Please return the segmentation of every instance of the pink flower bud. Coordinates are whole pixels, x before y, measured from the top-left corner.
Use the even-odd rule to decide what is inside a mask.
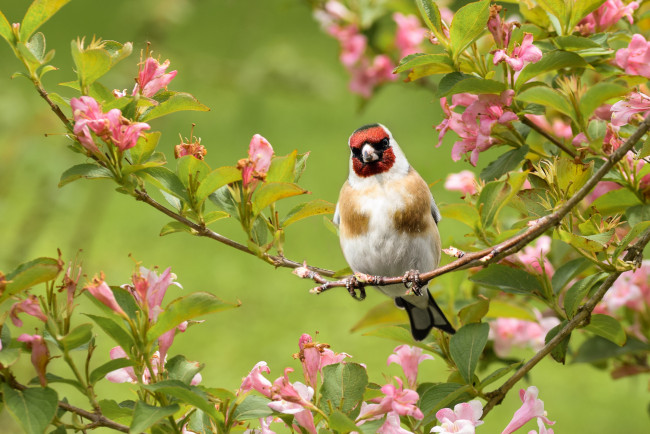
[[[512,419],[502,433],[503,434],[509,434],[516,431],[532,419],[536,417],[542,419],[547,425],[553,425],[555,422],[549,420],[544,409],[544,403],[537,398],[539,392],[535,386],[530,386],[527,390],[521,389],[520,392],[520,398],[524,404],[515,413]]]
[[[47,322],[47,317],[41,309],[39,301],[37,297],[33,295],[29,295],[26,299],[20,302],[14,303],[10,309],[10,317],[14,325],[18,327],[22,327],[23,323],[18,317],[18,313],[25,313],[29,315],[33,316],[39,319],[44,322]]]
[[[98,279],[97,275],[92,279],[92,283],[83,288],[89,291],[95,298],[115,312],[122,316],[126,317],[126,314],[117,302],[113,293],[109,286],[105,282],[103,272]]]
[[[24,342],[31,351],[31,361],[38,374],[41,386],[46,387],[47,386],[46,371],[47,364],[49,363],[49,352],[46,344],[42,336],[38,335],[21,334],[17,339],[17,341]]]
[[[271,159],[273,155],[273,148],[267,140],[259,134],[255,134],[251,140],[248,153],[249,155],[248,159],[239,160],[238,167],[242,172],[242,183],[245,188],[250,185],[254,188],[258,180],[264,180],[271,163]]]
[[[166,88],[169,83],[176,75],[178,71],[165,72],[171,63],[167,60],[161,65],[158,60],[151,57],[149,57],[141,64],[135,87],[132,94],[134,95],[139,92],[146,97],[152,97],[161,89]]]

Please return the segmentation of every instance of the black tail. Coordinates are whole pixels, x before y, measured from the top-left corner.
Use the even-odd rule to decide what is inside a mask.
[[[412,336],[416,341],[420,341],[426,338],[433,327],[444,331],[450,334],[454,334],[455,330],[445,316],[428,291],[427,294],[421,297],[428,297],[429,299],[427,308],[422,308],[418,307],[401,297],[395,298],[395,303],[398,307],[406,309],[410,321]]]

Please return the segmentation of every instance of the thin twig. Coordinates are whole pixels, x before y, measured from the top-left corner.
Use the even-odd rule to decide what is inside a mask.
[[[522,116],[520,120],[524,125],[528,126],[544,137],[556,146],[569,155],[573,158],[577,156],[574,152],[567,147],[561,142],[550,134],[537,125],[525,116]]]
[[[508,391],[534,367],[538,363],[553,350],[556,346],[570,335],[573,330],[588,323],[593,310],[621,274],[623,272],[614,272],[609,275],[596,292],[578,311],[576,315],[537,353],[521,367],[504,383],[496,390],[488,394],[489,399],[483,409],[482,419],[497,405],[501,403]],[[644,233],[644,235],[629,249],[623,260],[630,262],[634,262],[639,265],[643,257],[643,250],[650,240],[650,229]]]
[[[577,192],[566,201],[563,206],[554,212],[539,219],[535,225],[523,232],[499,244],[480,251],[467,253],[462,257],[434,270],[419,274],[420,281],[425,284],[434,278],[456,270],[479,266],[484,266],[498,261],[520,250],[533,240],[541,235],[553,226],[557,225],[595,186],[634,146],[650,128],[650,116],[649,114],[622,146],[617,149]],[[383,276],[364,276],[360,279],[347,278],[329,282],[316,272],[305,276],[322,285],[311,291],[318,293],[336,287],[343,287],[350,288],[351,280],[356,280],[351,284],[357,288],[362,288],[368,285],[379,286],[404,283],[404,276],[387,277]]]
[[[47,102],[51,109],[64,124],[69,131],[72,131],[72,126],[66,116],[62,111],[60,107],[52,101],[49,97],[49,95],[45,89],[41,86],[39,82],[34,81],[34,85],[36,88],[40,96]]]

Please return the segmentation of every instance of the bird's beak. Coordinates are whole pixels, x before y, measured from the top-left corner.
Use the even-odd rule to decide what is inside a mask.
[[[379,156],[374,148],[369,144],[365,144],[362,148],[362,159],[364,163],[368,163],[379,160]]]

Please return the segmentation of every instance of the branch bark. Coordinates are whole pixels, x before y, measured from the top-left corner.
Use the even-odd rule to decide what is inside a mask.
[[[552,143],[557,147],[569,155],[573,158],[576,158],[576,153],[571,150],[558,140],[546,131],[541,128],[536,124],[526,117],[522,116],[520,120],[523,124],[529,127],[544,137]]]

